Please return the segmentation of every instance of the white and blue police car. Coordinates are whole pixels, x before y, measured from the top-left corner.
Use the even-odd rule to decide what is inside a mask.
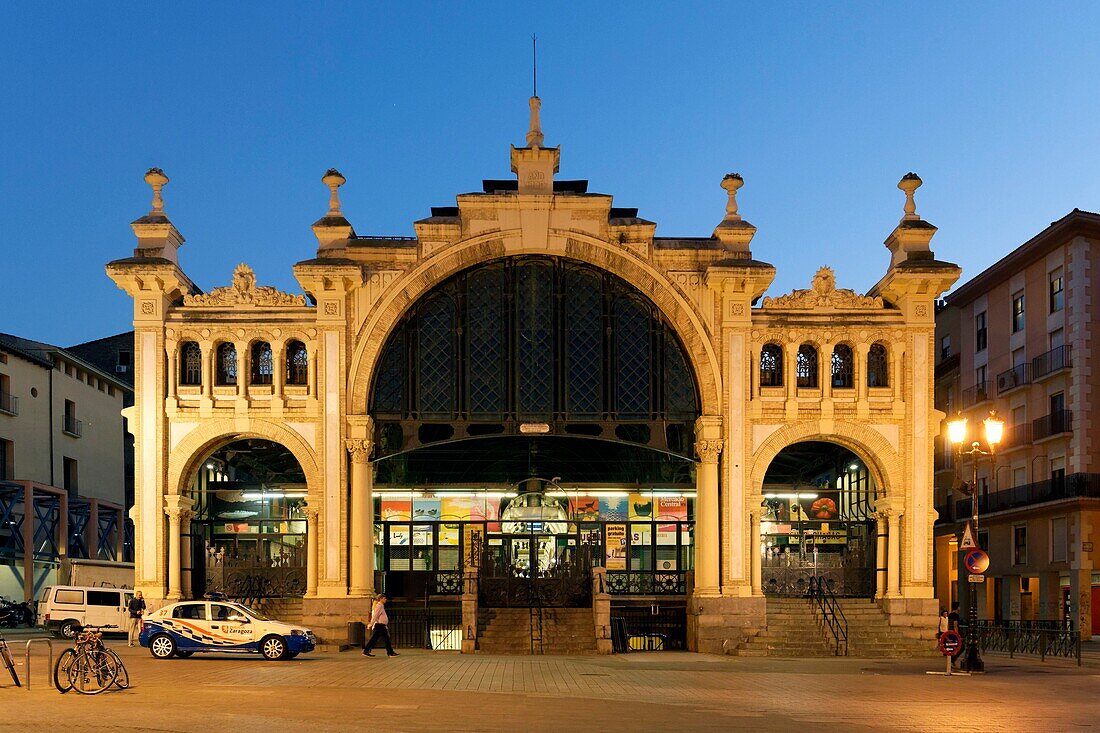
[[[258,653],[268,660],[292,659],[300,653],[314,651],[316,640],[311,630],[267,618],[242,604],[224,600],[197,600],[171,604],[156,610],[145,617],[139,640],[140,646],[149,648],[151,655],[159,660],[175,657],[186,658],[197,652],[234,653]]]

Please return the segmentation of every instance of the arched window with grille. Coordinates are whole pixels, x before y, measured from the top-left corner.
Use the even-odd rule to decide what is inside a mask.
[[[875,343],[870,348],[868,353],[867,382],[869,387],[889,387],[889,377],[888,354],[886,347],[880,343]]]
[[[196,342],[188,341],[181,344],[180,359],[179,384],[185,386],[200,386],[202,382],[202,354],[200,346]]]
[[[798,388],[818,388],[818,357],[817,350],[812,344],[803,344],[798,348],[796,363],[796,382]]]
[[[770,343],[762,347],[760,361],[760,387],[778,387],[783,385],[783,351],[781,345]]]
[[[216,384],[224,386],[237,385],[237,352],[234,344],[230,343],[222,343],[218,345],[216,353]]]
[[[854,360],[852,348],[845,344],[839,344],[834,347],[831,363],[831,384],[833,388],[853,388]]]
[[[293,340],[288,343],[286,349],[286,385],[307,385],[308,373],[308,354],[305,346],[301,341]]]
[[[270,344],[266,342],[255,342],[251,350],[251,366],[250,383],[256,385],[271,385],[273,380],[273,356]]]

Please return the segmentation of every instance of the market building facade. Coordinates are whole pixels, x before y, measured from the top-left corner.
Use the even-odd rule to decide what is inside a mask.
[[[204,294],[184,272],[176,254],[184,239],[163,210],[164,173],[153,168],[145,178],[154,191],[152,212],[132,223],[139,242],[132,257],[109,263],[108,275],[134,299],[136,402],[129,419],[136,437],[136,583],[150,598],[172,600],[220,589],[240,597],[299,596],[303,620],[335,644],[344,638],[347,622],[367,617],[371,595],[382,588],[401,599],[517,607],[594,607],[596,647],[605,652],[612,632],[605,610],[658,603],[679,609],[688,648],[733,654],[767,626],[769,596],[804,595],[812,578],[826,577],[838,595],[869,599],[899,631],[934,630],[932,456],[942,414],[933,408],[934,302],[960,275],[957,266],[936,260],[928,245],[936,229],[915,214],[916,175],[903,178],[904,216],[886,241],[891,263],[866,296],[837,287],[831,269],[821,268],[809,289],[763,299],[776,271],[749,251],[756,229],[738,214],[739,175],[725,176],[726,214],[710,237],[656,237],[656,225],[578,181],[555,180],[561,149],[544,147],[534,97],[526,146],[511,149],[512,180],[492,180],[414,224],[416,237],[359,236],[342,212],[338,189],[346,180],[332,169],[322,179],[330,191],[329,211],[313,225],[317,254],[293,267],[305,296],[259,286],[247,265],[238,266],[231,285]],[[479,648],[484,627],[463,622],[463,649]]]

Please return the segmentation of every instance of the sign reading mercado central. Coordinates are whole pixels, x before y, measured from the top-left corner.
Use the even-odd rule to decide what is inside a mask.
[[[615,605],[658,598],[686,615],[689,648],[716,652],[738,642],[743,625],[765,616],[765,595],[801,592],[813,576],[834,577],[839,594],[873,597],[896,625],[935,625],[932,568],[932,441],[942,417],[931,404],[934,301],[960,276],[957,266],[935,259],[929,245],[936,228],[917,216],[914,197],[920,178],[906,175],[903,217],[885,241],[890,257],[883,278],[865,295],[837,288],[832,270],[821,267],[808,289],[764,299],[776,271],[749,251],[756,230],[737,210],[741,176],[725,176],[726,213],[709,237],[657,237],[656,225],[576,180],[556,180],[561,149],[544,147],[535,97],[527,144],[510,150],[514,179],[492,180],[414,223],[415,237],[359,236],[345,217],[339,195],[345,177],[329,170],[329,209],[314,225],[316,255],[293,266],[304,296],[259,286],[247,265],[237,267],[230,286],[203,292],[180,265],[181,236],[164,209],[165,173],[151,169],[152,210],[131,224],[138,240],[133,256],[107,264],[108,275],[134,299],[136,402],[127,415],[136,440],[136,584],[153,600],[186,599],[217,589],[237,598],[302,597],[303,619],[323,637],[341,637],[348,621],[367,617],[372,593],[456,604],[478,578],[555,579],[577,587],[530,602],[598,603],[588,586],[597,573]]]

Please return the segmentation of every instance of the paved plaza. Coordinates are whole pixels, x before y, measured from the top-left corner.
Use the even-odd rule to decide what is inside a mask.
[[[939,660],[795,659],[742,659],[684,653],[638,653],[609,657],[515,657],[403,651],[399,657],[367,659],[356,653],[306,655],[290,662],[269,663],[255,657],[197,656],[186,660],[156,661],[143,649],[129,649],[119,648],[131,672],[132,688],[91,697],[59,693],[45,684],[45,658],[36,659],[31,691],[0,687],[0,731],[116,731],[231,731],[235,733],[298,731],[566,731],[822,730],[1055,731],[1100,727],[1100,666],[1091,658],[1080,668],[1070,662],[988,656],[988,675],[949,678],[925,675]]]

